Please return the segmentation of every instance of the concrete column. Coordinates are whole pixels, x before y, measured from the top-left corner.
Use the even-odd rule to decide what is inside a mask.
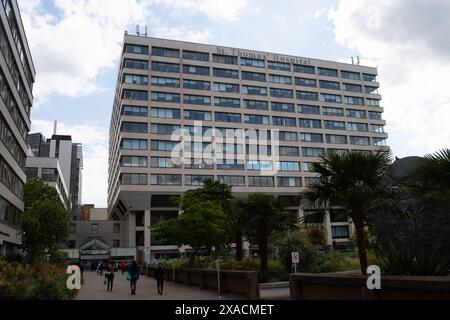
[[[145,260],[148,264],[150,261],[150,251],[151,241],[150,222],[150,210],[145,210],[144,215],[144,236],[145,256]]]
[[[134,213],[130,212],[129,212],[127,220],[128,220],[128,236],[129,234],[128,242],[130,247],[135,247],[136,245],[136,217]]]
[[[325,215],[324,218],[324,227],[326,239],[326,245],[330,247],[332,246],[332,240],[333,242],[331,228],[330,212],[327,210]]]

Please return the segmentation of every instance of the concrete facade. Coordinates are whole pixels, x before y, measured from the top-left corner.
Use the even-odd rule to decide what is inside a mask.
[[[294,197],[317,176],[309,168],[323,149],[371,151],[385,144],[388,135],[384,132],[383,109],[380,105],[376,68],[316,59],[219,46],[130,35],[126,33],[110,126],[108,193],[108,213],[113,220],[125,220],[125,240],[128,246],[135,246],[147,261],[161,254],[178,255],[178,247],[154,244],[149,227],[160,221],[176,216],[180,211],[170,203],[169,198],[201,185],[204,178],[210,177],[231,184],[236,197],[244,197],[249,194],[259,192],[284,198],[291,202],[292,214],[303,215]],[[328,244],[348,242],[352,232],[349,220],[341,221],[331,215],[324,221]],[[193,137],[188,133],[201,132]]]
[[[16,251],[22,243],[21,222],[24,208],[23,195],[26,180],[25,169],[25,161],[28,151],[26,136],[30,128],[30,113],[33,100],[32,92],[35,74],[34,66],[21,19],[18,5],[16,0],[3,0],[0,4],[0,170],[0,256]]]

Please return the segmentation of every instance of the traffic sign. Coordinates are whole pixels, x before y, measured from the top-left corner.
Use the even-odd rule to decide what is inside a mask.
[[[294,264],[299,263],[299,253],[297,252],[293,252],[291,253],[292,257],[292,263]]]

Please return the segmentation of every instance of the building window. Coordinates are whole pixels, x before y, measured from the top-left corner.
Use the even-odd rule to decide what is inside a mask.
[[[214,106],[226,107],[239,108],[240,108],[240,99],[231,98],[215,97],[214,100]]]
[[[154,56],[158,56],[174,58],[179,58],[179,50],[177,49],[173,49],[157,47],[152,47],[152,55]]]
[[[322,134],[312,133],[302,133],[300,134],[301,138],[301,141],[304,142],[322,143],[323,141],[323,136]]]
[[[228,185],[235,186],[245,186],[245,177],[243,176],[218,176],[218,181],[219,181]]]
[[[386,143],[386,139],[384,138],[373,137],[372,139],[374,147],[375,146],[384,146],[388,145]]]
[[[213,180],[214,178],[214,176],[206,175],[185,175],[185,185],[190,186],[202,186],[206,180]]]
[[[132,106],[128,106],[124,105],[122,109],[122,115],[131,116],[140,116],[147,117],[148,113],[148,108],[146,107]]]
[[[128,59],[124,59],[124,68],[147,70],[148,70],[149,66],[148,65],[148,61],[142,60]]]
[[[133,44],[126,44],[125,47],[125,52],[130,53],[137,54],[141,54],[148,55],[149,51],[149,50],[148,46],[137,45]]]
[[[267,96],[267,88],[254,86],[243,85],[242,88],[242,93],[252,95],[256,95]]]
[[[183,82],[183,88],[187,89],[202,90],[210,90],[210,83],[209,81],[205,81],[195,80],[184,79]]]
[[[302,168],[303,172],[314,172],[314,163],[312,162],[303,162],[302,164]]]
[[[270,88],[270,96],[273,97],[289,98],[293,98],[293,90],[285,89]]]
[[[244,102],[245,108],[250,109],[264,110],[268,110],[268,103],[267,101],[249,100],[244,100]]]
[[[123,149],[134,150],[147,150],[148,148],[148,144],[147,140],[141,139],[123,139],[121,144]]]
[[[349,123],[351,122],[347,123],[347,130],[350,131],[367,132],[368,130],[368,125],[364,123]]]
[[[361,85],[357,85],[353,84],[343,83],[343,89],[344,91],[355,92],[361,93],[362,91],[362,87]]]
[[[154,118],[175,119],[180,119],[180,111],[179,109],[161,108],[152,108],[151,111],[151,116]]]
[[[122,173],[121,176],[121,184],[124,185],[147,185],[148,183],[147,178],[147,174],[136,174],[126,173]]]
[[[245,116],[244,114],[244,123],[249,124],[255,124],[268,125],[269,123],[269,118],[268,116],[256,115],[250,115],[246,114]]]
[[[156,175],[151,175],[151,185],[181,185],[182,183],[182,176],[180,175],[160,174],[154,174]]]
[[[233,113],[227,113],[219,112],[215,112],[215,121],[220,122],[226,122],[241,123],[241,114]]]
[[[287,103],[283,103],[271,102],[271,109],[272,111],[285,112],[295,112],[295,109],[294,104]]]
[[[325,120],[324,123],[324,127],[325,129],[334,130],[345,130],[345,122],[337,121],[331,121]]]
[[[151,70],[153,71],[160,72],[179,73],[180,71],[180,66],[179,64],[169,63],[156,62],[152,62],[151,65]]]
[[[224,55],[213,54],[213,62],[218,63],[234,65],[237,65],[237,58],[236,56],[232,56]]]
[[[339,82],[335,82],[329,81],[320,80],[319,83],[320,88],[324,89],[335,90],[340,90],[340,86]]]
[[[325,150],[322,148],[315,148],[303,147],[302,150],[302,156],[305,157],[319,157],[322,153]]]
[[[298,105],[297,110],[299,113],[310,114],[315,114],[320,115],[320,108],[319,106],[307,105]]]
[[[369,119],[376,120],[382,120],[382,114],[381,112],[377,112],[369,111],[368,114],[369,115]]]
[[[76,234],[77,231],[76,224],[72,223],[71,225],[70,223],[70,228],[69,230],[70,234]]]
[[[324,102],[335,103],[341,103],[342,101],[342,97],[340,95],[326,94],[320,94],[320,101]]]
[[[120,240],[114,239],[113,242],[113,247],[117,248],[120,247]]]
[[[272,61],[268,61],[268,68],[270,69],[284,71],[290,71],[290,65],[289,63],[285,63]]]
[[[380,100],[374,99],[366,99],[367,105],[373,107],[380,107]]]
[[[282,162],[277,162],[277,170],[280,171],[292,171],[296,172],[300,171],[300,162],[292,162],[280,161]]]
[[[42,168],[41,171],[41,177],[43,181],[48,182],[57,182],[57,178],[58,174],[56,169],[54,168]]]
[[[183,73],[188,74],[202,75],[209,76],[210,74],[210,69],[209,67],[205,67],[189,65],[183,65]]]
[[[154,151],[163,151],[172,152],[180,143],[175,141],[157,140],[151,140],[151,150]]]
[[[301,178],[299,177],[279,177],[277,178],[278,182],[278,187],[301,187],[302,183],[301,182]]]
[[[298,136],[296,132],[283,131],[279,131],[279,140],[282,141],[298,141]]]
[[[137,231],[136,232],[136,246],[141,246],[141,247],[145,245],[144,236],[144,231],[140,230],[139,230]]]
[[[352,136],[350,136],[350,144],[355,145],[366,145],[366,146],[370,145],[370,141],[368,137]]]
[[[245,71],[241,71],[241,74],[242,80],[255,81],[265,82],[266,80],[266,75],[263,73],[249,72]]]
[[[30,180],[37,177],[38,175],[38,168],[28,167],[27,167],[25,171],[26,172],[27,180]]]
[[[245,58],[241,58],[240,60],[240,64],[243,66],[248,66],[252,67],[265,68],[265,64],[264,60],[255,59]]]
[[[296,118],[284,117],[279,117],[273,116],[272,119],[272,124],[276,126],[286,126],[295,127],[296,125]]]
[[[311,74],[315,74],[315,67],[311,66],[300,65],[294,64],[293,67],[293,71],[298,73]]]
[[[269,77],[269,82],[273,83],[282,84],[292,84],[292,78],[288,76],[274,75],[270,74]]]
[[[120,234],[120,224],[118,223],[114,223],[113,228],[113,233],[116,234]]]
[[[366,111],[362,110],[351,109],[347,109],[347,117],[354,118],[365,119],[366,117]]]
[[[148,91],[134,90],[125,89],[124,88],[122,97],[123,99],[136,100],[147,101],[148,99]]]
[[[341,77],[346,79],[355,80],[360,80],[360,73],[347,71],[341,71]]]
[[[189,95],[184,94],[183,97],[183,102],[186,104],[207,105],[211,105],[211,98],[208,96]]]
[[[151,100],[153,101],[162,102],[179,103],[180,101],[180,95],[178,94],[169,93],[161,92],[152,92],[151,95]]]
[[[165,135],[171,135],[177,132],[177,131],[180,132],[180,127],[179,125],[165,124],[151,124],[151,132],[152,134]]]
[[[76,241],[74,240],[69,240],[68,243],[68,249],[75,249],[76,247]]]
[[[273,187],[274,185],[274,179],[273,177],[259,176],[249,176],[248,179],[249,183],[249,187]]]
[[[237,79],[239,78],[238,71],[234,70],[227,69],[213,68],[213,76],[216,77],[230,78]]]
[[[303,128],[321,128],[321,120],[309,119],[299,119],[299,126]]]
[[[331,226],[332,235],[333,239],[344,239],[349,238],[349,230],[348,226]]]
[[[328,107],[322,107],[322,111],[323,115],[331,116],[342,117],[344,116],[344,112],[342,108]]]
[[[334,77],[338,77],[338,70],[333,69],[325,68],[318,67],[318,74],[322,76]]]
[[[376,75],[366,74],[363,73],[363,80],[369,82],[377,82],[376,77]]]
[[[371,125],[372,127],[372,132],[377,133],[385,133],[384,126],[382,125]]]
[[[144,133],[148,133],[148,125],[147,123],[139,122],[122,122],[121,129],[122,132]]]
[[[152,85],[155,86],[169,87],[178,88],[180,87],[180,80],[177,78],[156,77],[152,77],[151,80]]]
[[[124,83],[129,84],[143,85],[147,85],[148,83],[148,76],[139,75],[125,74],[124,77]]]
[[[300,91],[296,91],[297,99],[302,100],[306,100],[317,101],[318,99],[318,94],[314,92]]]
[[[154,168],[179,168],[180,166],[179,164],[175,164],[172,160],[172,158],[166,157],[152,157],[151,160],[151,167]]]
[[[98,224],[91,224],[91,233],[93,234],[97,234],[99,230],[98,229]]]
[[[239,93],[239,85],[235,84],[223,83],[214,82],[213,85],[213,91],[220,92],[226,92],[235,93]]]
[[[203,61],[208,62],[209,60],[209,53],[200,52],[196,52],[192,51],[183,50],[183,59],[199,61]]]
[[[317,87],[316,80],[312,79],[302,78],[297,78],[296,76],[295,80],[295,84],[298,86],[311,87]]]
[[[148,165],[148,161],[146,156],[122,156],[121,161],[121,165],[124,167],[147,167]]]
[[[347,136],[343,135],[333,135],[327,134],[326,137],[326,142],[332,144],[347,144]]]
[[[280,146],[278,149],[278,154],[281,156],[299,156],[299,149],[298,147]]]
[[[207,121],[211,121],[211,112],[207,111],[188,110],[184,110],[183,115],[184,113],[184,119],[187,120],[196,120]]]
[[[344,103],[350,105],[364,105],[364,99],[359,97],[345,96],[344,97]]]

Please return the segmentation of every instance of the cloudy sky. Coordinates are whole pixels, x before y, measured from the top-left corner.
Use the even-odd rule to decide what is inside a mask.
[[[108,130],[124,30],[134,32],[136,24],[146,25],[151,36],[207,43],[349,62],[351,56],[360,56],[362,64],[378,67],[389,142],[396,156],[422,155],[450,145],[450,91],[447,78],[450,73],[450,18],[450,1],[440,0],[293,0],[289,1],[259,0],[18,0],[37,73],[37,79],[34,90],[35,104],[32,113],[32,131],[51,137],[54,119],[59,121],[58,134],[71,134],[74,141],[84,144],[83,203],[94,203],[97,207],[106,206]]]

